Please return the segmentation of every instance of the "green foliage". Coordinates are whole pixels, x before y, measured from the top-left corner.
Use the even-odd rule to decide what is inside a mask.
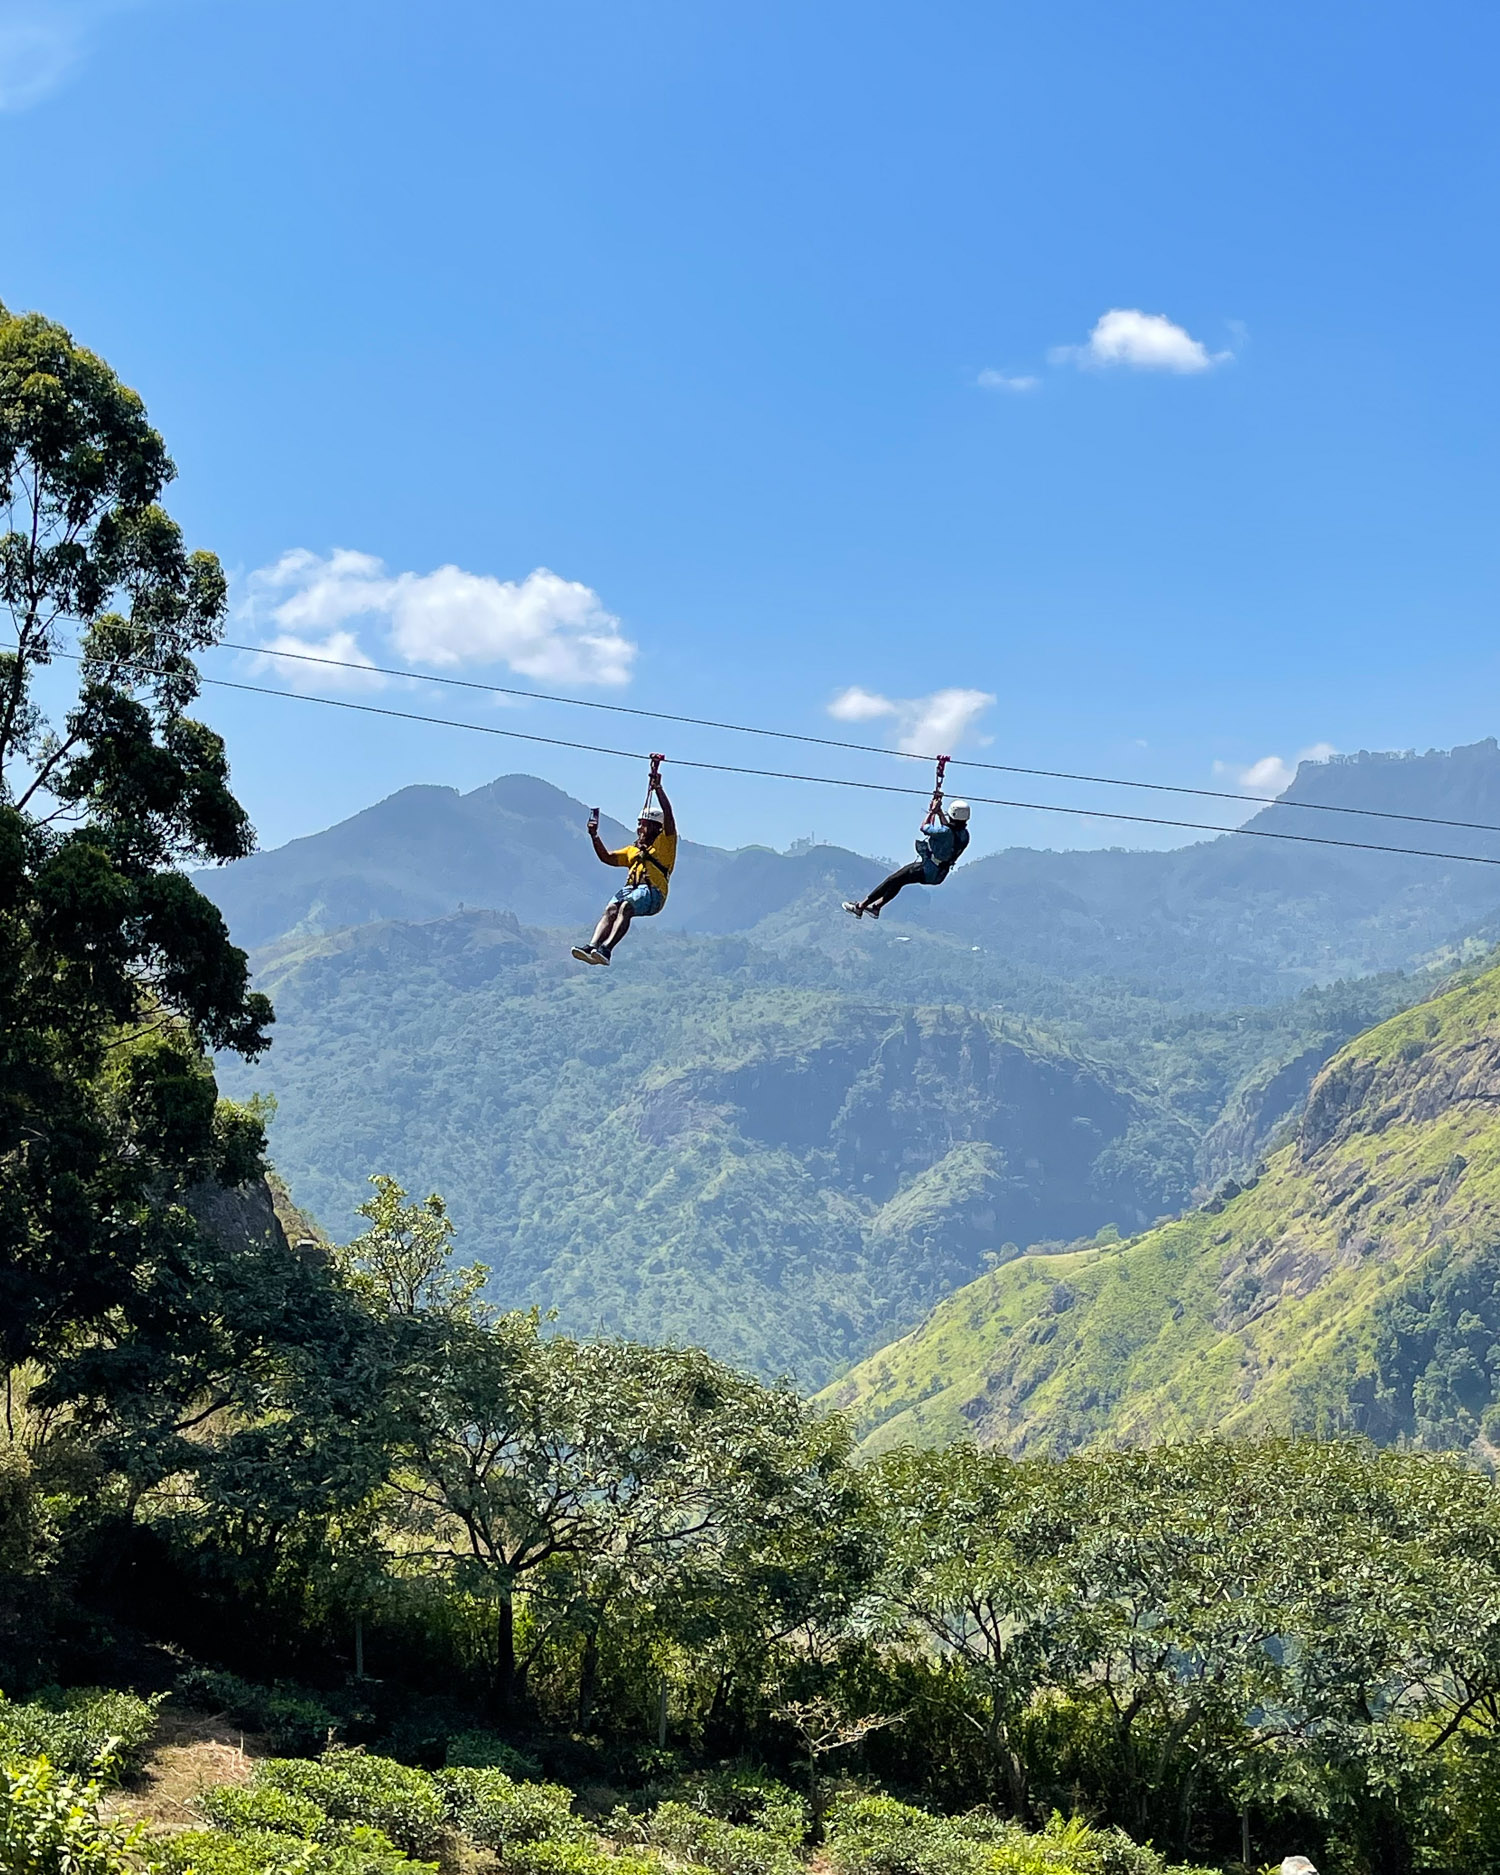
[[[659,1805],[640,1826],[642,1840],[669,1853],[676,1860],[698,1864],[715,1871],[715,1875],[800,1875],[801,1861],[786,1837],[763,1828],[724,1820],[685,1803],[667,1802]]]
[[[589,1833],[573,1812],[571,1792],[561,1785],[515,1780],[499,1768],[455,1767],[438,1772],[434,1779],[450,1824],[467,1838],[497,1852],[517,1845],[549,1840],[563,1842],[583,1839]]]
[[[0,1875],[150,1875],[153,1865],[142,1857],[146,1837],[142,1829],[124,1826],[101,1817],[98,1783],[68,1775],[43,1758],[0,1762]]]
[[[207,1830],[181,1831],[162,1839],[158,1849],[161,1868],[171,1875],[434,1875],[437,1864],[414,1860],[398,1854],[373,1831],[353,1831],[345,1841],[325,1842],[263,1828],[249,1828],[239,1835]]]
[[[1039,1833],[982,1813],[943,1818],[883,1795],[852,1795],[836,1801],[830,1815],[829,1857],[840,1875],[1171,1875],[1160,1857],[1116,1829],[1097,1829],[1083,1820],[1054,1814]]]
[[[131,1775],[140,1769],[164,1694],[143,1698],[127,1693],[96,1688],[50,1689],[26,1703],[9,1703],[0,1694],[0,1756],[13,1760],[44,1756],[61,1772],[71,1776],[104,1770],[112,1780]]]
[[[858,1794],[835,1797],[828,1818],[828,1855],[839,1875],[973,1875],[982,1865],[981,1846],[960,1821],[938,1816],[885,1795]]]
[[[787,1845],[800,1845],[807,1825],[805,1798],[783,1782],[756,1771],[734,1767],[713,1767],[678,1777],[661,1789],[661,1801],[689,1807],[703,1815],[773,1835]]]
[[[541,1767],[537,1760],[494,1733],[472,1730],[451,1735],[446,1743],[445,1764],[449,1769],[468,1768],[499,1770],[515,1780],[541,1780]]]
[[[178,1678],[174,1693],[182,1703],[221,1713],[243,1728],[264,1734],[275,1753],[293,1756],[311,1755],[326,1746],[341,1727],[341,1720],[329,1707],[305,1692],[290,1687],[257,1685],[226,1672],[196,1666]]]
[[[620,1852],[602,1847],[597,1842],[548,1840],[515,1845],[504,1856],[501,1866],[507,1875],[670,1875],[676,1875],[677,1865],[669,1865],[649,1853]],[[683,1865],[690,1871],[693,1865]]]
[[[1217,1429],[1240,1435],[1269,1431],[1358,1432],[1435,1447],[1470,1445],[1500,1394],[1500,1283],[1494,1246],[1500,1239],[1500,1131],[1488,1109],[1463,1091],[1500,1064],[1500,971],[1490,970],[1370,1031],[1335,1057],[1317,1081],[1296,1136],[1235,1194],[1121,1244],[1016,1259],[945,1300],[919,1330],[861,1365],[824,1396],[857,1416],[868,1450],[975,1435],[1016,1452],[1066,1452],[1098,1440],[1141,1442]]]
[[[383,1832],[402,1852],[419,1857],[435,1854],[442,1841],[446,1823],[445,1805],[439,1786],[429,1774],[386,1758],[336,1746],[317,1761],[290,1759],[268,1760],[256,1768],[255,1783],[312,1803],[332,1818],[367,1824]]]
[[[302,1198],[329,1219],[348,1214],[363,1197],[345,1143],[353,1133],[408,1186],[414,1166],[440,1182],[465,1239],[485,1246],[495,1297],[543,1295],[567,1327],[696,1344],[760,1374],[816,1379],[913,1320],[1003,1244],[1091,1234],[1108,1221],[1134,1229],[1186,1200],[1193,1184],[1193,1131],[1130,1073],[1086,1059],[1055,1035],[983,1010],[911,1009],[904,991],[875,1001],[863,982],[799,982],[777,956],[654,942],[587,1000],[555,959],[555,943],[490,915],[469,915],[447,930],[359,931],[290,946],[259,964],[278,1009],[276,1150]],[[240,1093],[267,1083],[263,1072],[224,1064],[225,1085]],[[434,1111],[445,1115],[440,1148],[426,1129]],[[638,1036],[652,1036],[645,1072]]]

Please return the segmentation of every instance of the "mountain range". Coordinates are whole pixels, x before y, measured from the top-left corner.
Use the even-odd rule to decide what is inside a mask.
[[[1275,999],[1311,984],[1404,966],[1500,909],[1500,867],[1363,850],[1361,843],[1500,857],[1500,833],[1365,817],[1382,810],[1500,826],[1500,750],[1494,740],[1423,755],[1362,754],[1302,764],[1284,796],[1248,820],[1249,835],[1207,840],[1169,851],[1008,849],[962,865],[942,892],[907,892],[886,916],[893,924],[995,949],[1013,964],[1064,979],[1126,978],[1152,994],[1214,1006]],[[467,794],[439,787],[409,787],[330,829],[198,877],[246,948],[384,919],[424,921],[468,907],[510,911],[530,926],[591,925],[609,884],[584,835],[585,805],[537,778],[510,774]],[[661,928],[708,934],[753,933],[771,940],[809,936],[835,920],[839,899],[868,889],[888,863],[828,845],[726,850],[685,839]],[[1298,845],[1265,834],[1312,836],[1351,845]],[[629,836],[606,818],[602,834],[613,845]],[[1219,802],[1212,811],[1233,821],[1235,809]],[[984,809],[972,824],[982,842]],[[893,845],[907,838],[893,821]]]
[[[876,876],[880,863],[830,846],[727,851],[685,843],[667,913],[634,934],[608,972],[575,965],[557,923],[587,924],[610,883],[585,841],[584,806],[535,778],[509,776],[474,792],[410,788],[323,833],[204,876],[278,1007],[275,1047],[262,1064],[222,1064],[225,1091],[274,1093],[273,1152],[297,1199],[343,1236],[371,1171],[449,1198],[465,1250],[490,1265],[495,1299],[557,1310],[565,1326],[696,1341],[746,1366],[816,1385],[907,1329],[951,1289],[1031,1248],[1142,1228],[1252,1165],[1286,1127],[1328,1057],[1362,1030],[1429,994],[1440,974],[1483,946],[1500,902],[1500,871],[1400,855],[1229,837],[1170,852],[1003,852],[962,867],[940,892],[908,893],[877,926],[843,916],[838,901]],[[1277,803],[1250,825],[1361,838],[1438,834],[1353,815],[1363,805],[1500,823],[1500,752],[1492,742],[1444,754],[1303,764],[1291,793],[1339,809],[1326,815]],[[1446,829],[1432,842],[1457,852],[1497,836]]]

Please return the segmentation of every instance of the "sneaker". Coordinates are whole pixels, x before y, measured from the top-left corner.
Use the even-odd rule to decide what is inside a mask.
[[[881,913],[881,906],[871,906],[866,909],[866,915],[878,920]]]
[[[589,961],[595,964],[607,966],[611,963],[611,954],[599,946],[594,946]]]
[[[842,905],[842,909],[858,918],[864,915],[862,907],[855,902],[845,901]]]
[[[588,963],[595,962],[591,947],[575,946],[571,950],[571,954],[575,959]]]

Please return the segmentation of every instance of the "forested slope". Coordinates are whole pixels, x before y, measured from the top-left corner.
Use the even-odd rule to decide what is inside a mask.
[[[904,1007],[797,983],[740,942],[655,936],[610,975],[580,972],[552,940],[502,914],[472,913],[424,925],[373,925],[289,948],[264,963],[258,979],[277,997],[276,1062],[225,1076],[226,1085],[275,1089],[277,1163],[300,1200],[341,1228],[373,1167],[448,1196],[468,1246],[495,1269],[493,1292],[507,1303],[557,1307],[567,1325],[699,1342],[750,1366],[817,1379],[917,1317],[931,1301],[1015,1245],[1145,1221],[1183,1202],[1192,1184],[1193,1133],[1160,1100],[1018,1019],[961,1007]]]
[[[1025,1257],[980,1279],[942,1303],[919,1329],[863,1364],[827,1395],[855,1413],[870,1448],[972,1435],[1015,1452],[1064,1452],[1094,1441],[1140,1443],[1205,1431],[1353,1431],[1435,1447],[1486,1446],[1496,1433],[1500,1390],[1500,969],[1493,969],[1369,1031],[1340,1052],[1318,1076],[1295,1135],[1251,1186],[1125,1243],[1052,1257]]]

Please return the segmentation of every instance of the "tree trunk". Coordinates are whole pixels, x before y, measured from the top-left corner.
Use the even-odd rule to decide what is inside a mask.
[[[809,1749],[809,1823],[806,1840],[808,1848],[821,1848],[825,1839],[826,1800],[817,1751]]]
[[[507,1593],[500,1601],[497,1612],[495,1665],[493,1686],[495,1706],[502,1715],[509,1716],[515,1705],[517,1674],[514,1601]]]
[[[581,1657],[577,1710],[577,1729],[581,1733],[587,1734],[597,1690],[599,1657],[598,1630],[591,1627],[586,1633]]]

